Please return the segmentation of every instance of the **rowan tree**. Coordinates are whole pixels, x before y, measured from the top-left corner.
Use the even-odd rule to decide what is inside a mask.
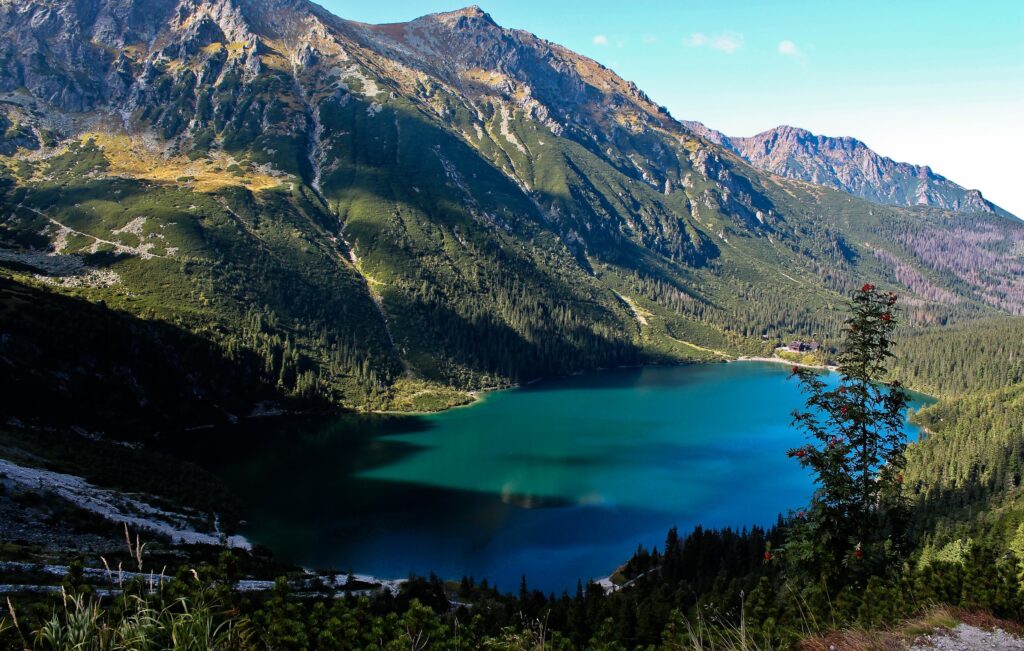
[[[894,358],[892,336],[897,323],[896,294],[880,292],[869,283],[853,294],[843,332],[843,350],[838,359],[839,384],[832,386],[823,375],[811,369],[794,367],[792,372],[806,396],[806,410],[794,412],[794,425],[805,433],[808,443],[787,453],[812,471],[817,487],[809,508],[796,520],[786,548],[790,558],[820,578],[865,577],[883,572],[894,560],[898,560],[905,544],[906,510],[901,491],[906,445],[904,426],[908,397],[897,381],[886,382],[889,362]]]

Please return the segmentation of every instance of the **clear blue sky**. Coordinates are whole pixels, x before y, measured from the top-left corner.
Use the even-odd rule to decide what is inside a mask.
[[[934,170],[967,187],[980,189],[989,199],[1024,218],[1024,40],[1024,0],[900,0],[805,1],[785,0],[655,0],[567,2],[548,0],[484,0],[479,3],[502,26],[524,29],[594,58],[635,83],[680,119],[696,119],[731,135],[751,135],[782,123],[800,126],[820,134],[856,136],[881,153],[903,161],[931,165]],[[459,0],[319,0],[322,5],[344,18],[374,23],[403,21],[428,13],[460,8]]]

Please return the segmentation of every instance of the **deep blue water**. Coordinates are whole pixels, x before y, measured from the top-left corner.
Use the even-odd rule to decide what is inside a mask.
[[[804,505],[812,490],[811,478],[784,451],[804,440],[790,425],[792,411],[802,405],[802,397],[785,364],[734,363],[616,370],[563,379],[490,394],[472,406],[426,416],[347,417],[327,423],[298,419],[276,419],[248,427],[243,453],[210,454],[214,467],[245,502],[247,523],[243,534],[272,548],[280,558],[309,567],[348,570],[389,578],[434,572],[445,578],[483,577],[505,590],[516,589],[524,573],[530,586],[550,591],[573,590],[577,581],[608,575],[638,547],[662,546],[668,527],[678,526],[682,534],[697,524],[713,527],[773,524],[778,514]],[[908,423],[908,434],[916,439],[916,429]]]

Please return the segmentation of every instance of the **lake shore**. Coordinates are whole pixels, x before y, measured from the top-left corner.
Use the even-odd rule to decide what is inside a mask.
[[[694,364],[720,363],[722,361],[737,361],[730,359],[723,360],[681,360],[675,363],[652,363],[646,364],[624,365],[613,367],[602,367],[586,370],[580,370],[565,374],[547,377],[539,377],[524,381],[469,390],[460,390],[469,400],[457,402],[433,409],[427,410],[377,409],[371,409],[360,412],[381,415],[406,416],[423,416],[442,413],[450,410],[466,408],[480,404],[489,394],[527,387],[539,383],[595,373],[628,369],[638,369],[671,366],[682,366]]]
[[[643,368],[663,366],[681,366],[693,364],[747,362],[759,362],[780,364],[818,370],[825,370],[835,372],[840,368],[836,365],[810,364],[793,361],[778,357],[750,356],[739,356],[710,361],[694,360],[679,361],[675,364],[649,364],[627,365],[609,368],[599,368],[586,371],[579,371],[565,375],[546,378],[536,378],[520,383],[513,383],[463,391],[468,400],[446,405],[437,409],[423,410],[377,409],[364,412],[381,415],[408,416],[426,416],[451,410],[472,407],[482,402],[488,394],[524,387],[550,380],[593,373],[631,368]]]
[[[734,359],[726,360],[727,363],[734,362],[761,362],[782,364],[796,367],[831,371],[835,372],[839,370],[838,365],[816,364],[810,364],[792,361],[777,357],[740,356]]]

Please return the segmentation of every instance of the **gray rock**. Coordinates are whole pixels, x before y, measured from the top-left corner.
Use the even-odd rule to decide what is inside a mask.
[[[977,627],[964,624],[960,624],[951,631],[930,635],[919,641],[912,647],[910,651],[1024,651],[1024,640],[1012,635],[1001,629],[995,629],[988,631]]]

